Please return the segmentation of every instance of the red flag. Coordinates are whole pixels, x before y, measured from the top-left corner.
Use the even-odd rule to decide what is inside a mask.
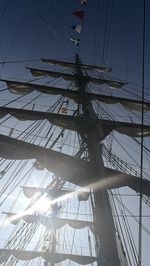
[[[72,15],[74,15],[81,19],[82,21],[84,17],[84,11],[76,11],[72,13],[74,14]]]

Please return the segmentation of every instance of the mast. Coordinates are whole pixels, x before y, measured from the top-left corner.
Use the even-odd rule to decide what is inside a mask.
[[[94,211],[94,215],[97,239],[97,256],[99,257],[97,262],[99,266],[108,266],[112,265],[119,266],[121,265],[119,259],[116,242],[115,230],[108,193],[106,189],[97,188],[97,184],[93,190],[95,206],[93,210]],[[87,120],[87,127],[81,132],[81,136],[84,136],[83,141],[86,142],[89,155],[89,159],[93,169],[97,176],[98,183],[105,177],[104,166],[102,156],[102,149],[101,144],[99,141],[99,134],[103,135],[103,128],[101,127],[99,133],[97,129],[97,125],[98,119],[93,109],[92,104],[86,93],[86,86],[88,82],[88,78],[84,79],[81,67],[81,62],[78,55],[76,55],[76,66],[75,70],[76,84],[80,93],[80,100],[83,114],[83,118]],[[87,131],[86,129],[90,129]]]
[[[0,155],[2,158],[15,160],[36,159],[35,166],[40,165],[41,170],[45,168],[60,178],[61,182],[67,181],[79,186],[87,187],[93,190],[93,194],[91,198],[94,218],[95,230],[91,230],[92,234],[94,232],[96,243],[96,257],[70,254],[63,254],[63,259],[69,259],[75,261],[80,265],[85,265],[97,261],[97,266],[108,266],[112,265],[119,266],[124,265],[121,259],[121,253],[126,260],[124,251],[119,241],[118,231],[115,227],[112,215],[107,189],[112,189],[124,186],[127,186],[139,193],[139,179],[136,175],[132,175],[132,172],[128,173],[105,167],[103,162],[102,153],[102,146],[101,142],[114,129],[122,134],[126,134],[130,136],[140,136],[141,128],[139,124],[99,119],[96,114],[92,105],[92,100],[99,100],[108,103],[113,103],[130,104],[134,105],[134,109],[139,109],[142,104],[138,101],[134,101],[130,99],[126,99],[115,97],[104,97],[100,95],[87,92],[87,85],[89,81],[93,82],[93,78],[87,75],[84,66],[77,54],[76,59],[74,64],[72,64],[74,75],[66,74],[65,72],[65,78],[73,79],[75,86],[78,90],[73,90],[28,83],[7,80],[7,86],[12,93],[23,94],[35,90],[48,94],[61,95],[71,99],[78,104],[77,116],[66,115],[38,111],[4,107],[0,108],[1,117],[5,117],[8,114],[19,120],[46,120],[52,124],[65,129],[76,131],[80,136],[82,140],[78,151],[75,156],[70,155],[31,143],[26,142],[22,140],[12,138],[11,136],[0,135],[0,142],[1,146]],[[51,265],[57,264],[57,256],[56,239],[51,236],[51,244],[47,252],[37,252],[36,257],[41,256],[45,261]],[[67,221],[62,219],[58,222],[62,226],[66,224],[70,225],[74,228],[82,228],[85,226],[82,222],[78,220],[78,226],[71,220]],[[148,196],[150,195],[150,182],[146,178],[143,182],[143,193]],[[64,74],[47,70],[45,75],[51,75],[57,77]],[[41,217],[44,225],[46,224],[51,225],[51,217]],[[144,136],[150,135],[150,125],[144,125]],[[22,218],[27,222],[38,222],[29,217]],[[36,75],[43,76],[44,70],[36,70]],[[88,155],[87,161],[81,156],[85,150]],[[145,111],[149,111],[150,105],[145,101]],[[116,83],[117,87],[123,82],[111,81],[111,85]],[[6,253],[15,254],[16,250],[7,250]],[[57,212],[53,211],[56,215],[53,220],[55,220],[58,231],[57,223]],[[109,80],[105,80],[108,87],[110,83]],[[91,229],[89,222],[85,224]],[[23,255],[19,253],[20,258]],[[57,137],[55,143],[59,139]]]

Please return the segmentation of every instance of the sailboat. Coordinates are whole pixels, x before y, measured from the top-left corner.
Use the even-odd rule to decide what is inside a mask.
[[[144,114],[150,112],[150,105],[149,101],[104,94],[106,93],[94,91],[94,87],[107,88],[118,91],[123,89],[128,84],[121,80],[110,78],[109,74],[114,70],[110,67],[88,64],[83,61],[77,52],[72,61],[57,60],[48,58],[41,58],[42,68],[28,66],[27,70],[32,76],[32,81],[28,82],[12,79],[0,79],[6,85],[10,94],[19,96],[17,100],[36,92],[39,96],[44,95],[51,101],[51,107],[46,107],[44,103],[37,105],[28,97],[28,103],[21,107],[13,106],[14,100],[10,101],[11,106],[3,105],[0,109],[0,116],[2,123],[6,129],[0,136],[1,177],[2,185],[1,193],[2,197],[1,206],[4,206],[2,213],[3,217],[0,227],[2,232],[2,238],[7,237],[0,249],[0,265],[43,265],[47,266],[62,265],[124,266],[141,265],[139,252],[141,243],[137,236],[143,231],[149,236],[149,231],[146,225],[138,221],[142,218],[142,213],[133,214],[129,207],[133,200],[142,200],[145,208],[149,209],[150,183],[147,173],[144,174],[142,166],[132,165],[114,152],[113,140],[116,134],[121,137],[134,142],[141,148],[140,140],[150,136],[150,125],[133,121],[130,117],[124,121],[120,119],[114,119],[104,110],[103,105],[113,109],[117,106],[129,112]],[[61,78],[65,82],[58,87],[57,82]],[[149,152],[148,148],[143,146],[143,150]],[[118,142],[118,138],[115,144],[118,150]],[[10,124],[15,120],[15,127]],[[126,151],[130,159],[130,152]],[[45,69],[45,64],[50,67]],[[94,75],[95,71],[100,75]],[[90,85],[93,90],[89,89]]]

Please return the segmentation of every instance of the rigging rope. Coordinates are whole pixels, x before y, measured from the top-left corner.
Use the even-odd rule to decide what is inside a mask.
[[[142,212],[143,208],[142,203],[143,196],[142,192],[143,186],[143,166],[144,160],[143,162],[144,144],[144,102],[145,92],[144,88],[145,82],[145,47],[146,29],[146,20],[146,1],[144,0],[143,3],[143,27],[142,46],[142,111],[141,109],[142,114],[141,121],[141,163],[140,182],[140,190],[139,209],[139,217],[140,215],[139,222],[139,230],[138,255],[138,266],[141,266],[142,260]]]

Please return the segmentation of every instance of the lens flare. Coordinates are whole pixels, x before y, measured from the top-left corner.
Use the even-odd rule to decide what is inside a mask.
[[[39,192],[36,196],[28,208],[23,211],[13,215],[13,213],[8,215],[9,216],[7,220],[6,221],[5,225],[9,224],[11,221],[12,223],[16,220],[18,220],[27,215],[31,215],[36,212],[41,211],[45,212],[50,209],[51,206],[57,203],[65,201],[82,193],[84,192],[80,189],[70,193],[68,193],[62,196],[52,200],[44,195],[39,195]],[[115,175],[115,176],[102,180],[101,180],[87,186],[88,190],[90,188],[96,191],[101,190],[105,190],[114,188],[116,183],[119,182],[120,182],[120,177]]]

